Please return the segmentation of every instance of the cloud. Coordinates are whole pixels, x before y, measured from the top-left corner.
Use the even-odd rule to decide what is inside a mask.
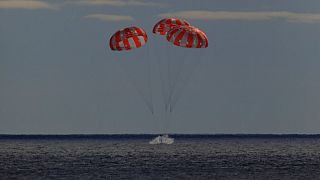
[[[111,21],[115,22],[124,21],[133,21],[134,19],[133,17],[129,16],[118,15],[106,14],[93,14],[89,15],[83,17],[85,18],[96,19],[102,21]]]
[[[45,2],[34,0],[0,0],[0,9],[31,9],[29,10],[36,9],[55,9],[57,8]]]
[[[144,0],[78,0],[80,1],[75,1],[71,2],[72,4],[83,5],[88,5],[95,6],[99,5],[112,6],[163,6],[164,4],[157,3],[153,2],[149,2]]]
[[[258,12],[245,12],[223,11],[179,11],[181,12],[169,13],[164,13],[157,16],[162,17],[172,17],[189,19],[212,20],[231,20],[256,21],[269,20],[278,19],[282,19],[287,21],[288,22],[311,23],[320,23],[320,14],[299,13],[295,13],[284,11],[280,11]]]

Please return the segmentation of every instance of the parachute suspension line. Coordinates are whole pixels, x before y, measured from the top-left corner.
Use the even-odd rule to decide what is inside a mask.
[[[175,84],[174,83],[174,76],[172,70],[175,67],[172,67],[174,63],[175,62],[171,62],[177,60],[175,59],[176,60],[171,59],[169,60],[170,62],[168,64],[169,74],[168,78],[169,78],[168,82],[169,82],[168,90],[169,94],[168,92],[168,97],[167,104],[168,102],[168,107],[167,111],[171,112],[172,108],[171,106],[171,102],[170,102],[171,100],[172,92],[174,89]]]
[[[160,53],[160,55],[156,56],[156,65],[158,72],[159,78],[161,83],[160,86],[162,97],[164,105],[164,113],[160,113],[159,116],[157,123],[158,131],[160,133],[164,133],[165,126],[164,126],[163,122],[165,122],[166,118],[165,112],[166,106],[165,100],[167,95],[165,85],[165,74],[163,71],[164,58],[165,60],[166,58],[166,53]],[[163,46],[162,43],[161,45]]]
[[[150,60],[148,59],[148,84],[150,91],[150,96],[151,110],[151,114],[154,115],[154,110],[153,97],[152,97],[153,95],[151,81],[151,77],[150,66],[150,62],[149,62]]]
[[[175,47],[170,44],[164,44],[165,46],[165,53],[162,53],[167,56],[162,61],[162,69],[160,66],[160,71],[162,75],[160,77],[166,79],[161,79],[163,88],[163,94],[165,106],[164,113],[164,123],[165,129],[168,129],[170,125],[170,118],[171,118],[174,107],[175,94],[177,94],[176,90],[180,90],[179,85],[180,81],[181,81],[184,69],[184,64],[186,63],[186,59],[187,53],[182,53],[178,60],[169,55],[174,51],[170,52],[170,49],[176,48]],[[174,53],[175,51],[178,49],[175,49]]]
[[[160,45],[164,46],[161,48],[164,49],[164,53],[161,53],[161,56],[157,58],[158,62],[158,68],[160,75],[161,84],[161,88],[164,105],[164,111],[167,111],[168,109],[168,105],[169,87],[169,78],[170,80],[169,73],[169,61],[170,57],[168,51],[169,47],[168,44],[164,43]]]
[[[151,61],[150,54],[149,50],[147,50],[147,62],[148,60],[147,65],[147,79],[148,77],[147,81],[150,95],[151,111],[152,115],[154,115],[154,110],[153,95],[153,91],[151,81],[151,66],[150,59]]]
[[[170,68],[172,60],[171,62],[171,59],[167,58],[167,74],[168,72],[167,76],[168,90],[167,88],[168,93],[166,105],[167,107],[166,111],[168,111],[170,108],[170,104],[169,100],[170,94],[170,90],[172,86],[171,77],[172,76],[171,73],[172,73]]]
[[[168,134],[169,133],[170,121],[169,116],[169,112],[167,111],[165,111],[164,124],[163,134]]]
[[[159,74],[158,73],[159,77],[161,83],[158,85],[162,86],[160,88],[162,95],[162,99],[163,105],[161,109],[162,114],[161,112],[159,115],[159,133],[166,134],[168,131],[169,126],[168,121],[167,113],[168,109],[168,93],[169,85],[168,81],[169,77],[168,65],[170,57],[168,52],[168,48],[171,47],[166,43],[162,43],[160,44],[161,48],[161,52],[156,58],[157,63],[157,67]]]
[[[161,66],[162,66],[161,62],[162,58],[158,59],[160,60],[157,60],[159,75],[159,76],[161,83],[161,89],[163,100],[164,100],[165,108],[166,110],[166,95],[167,97],[166,93],[165,82],[164,72],[162,70]]]
[[[168,87],[167,92],[168,90],[167,101],[167,111],[170,112],[171,110],[171,101],[170,103],[171,95],[175,85],[174,84],[174,77],[175,77],[174,73],[176,69],[175,70],[174,64],[176,59],[175,59],[171,56],[169,54],[169,58],[167,58],[168,64],[167,62],[168,68],[168,82],[167,80],[168,84]]]
[[[176,59],[176,65],[179,67],[172,67],[177,70],[175,71],[178,72],[174,75],[173,80],[173,84],[171,88],[170,87],[169,98],[169,112],[172,113],[173,109],[173,104],[172,104],[175,93],[177,89],[177,87],[180,82],[182,78],[182,76],[181,75],[184,70],[184,66],[186,61],[185,55],[187,54],[185,53],[183,53],[181,59]]]
[[[174,96],[173,95],[174,99],[172,99],[172,107],[174,108],[182,95],[182,94],[190,82],[193,75],[198,67],[201,66],[202,62],[199,58],[198,60],[192,61],[194,60],[190,60],[188,64],[186,61],[184,66],[189,69],[184,70],[186,71],[184,72],[187,73],[182,76],[181,77],[181,84],[179,88],[179,90],[177,90],[175,95]],[[182,78],[183,77],[185,78]]]
[[[162,115],[163,119],[161,127],[162,127],[162,133],[166,133],[168,131],[169,125],[169,118],[168,114],[169,110],[169,96],[171,83],[171,74],[172,70],[170,68],[171,57],[170,56],[169,49],[172,48],[169,43],[161,43],[162,48],[164,52],[162,53],[156,58],[161,82],[161,88],[164,106],[163,112],[164,112]]]
[[[167,101],[166,118],[166,130],[169,131],[170,123],[170,114],[171,106],[170,99],[172,90],[174,86],[173,81],[172,81],[174,76],[173,73],[174,73],[174,69],[173,64],[174,64],[173,60],[175,60],[170,56],[169,55],[167,66],[168,64],[168,87],[167,91],[168,91]],[[169,133],[168,131],[167,133]]]
[[[168,56],[171,58],[168,58],[168,88],[167,105],[167,111],[170,112],[172,108],[171,105],[171,101],[170,103],[171,99],[172,93],[174,89],[175,83],[176,74],[174,73],[177,71],[175,65],[177,60],[178,61],[180,60],[178,59],[174,59],[172,56]]]
[[[149,111],[150,111],[152,115],[153,113],[153,106],[150,102],[150,101],[145,93],[143,93],[143,91],[139,88],[138,84],[135,79],[134,79],[132,74],[128,73],[130,72],[130,69],[124,59],[120,59],[120,64],[122,68],[121,68],[124,72],[126,75],[128,80],[136,90],[143,101],[147,106]]]

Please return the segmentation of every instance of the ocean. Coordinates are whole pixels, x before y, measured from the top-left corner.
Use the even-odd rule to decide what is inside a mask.
[[[176,139],[172,145],[151,145],[147,143],[157,135],[0,135],[0,179],[29,179],[33,180],[40,179],[146,179],[154,180],[161,179],[228,179],[243,180],[278,179],[285,180],[306,179],[315,180],[320,179],[320,135],[171,135]]]

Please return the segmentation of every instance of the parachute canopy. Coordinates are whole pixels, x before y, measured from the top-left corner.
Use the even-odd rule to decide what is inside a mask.
[[[208,39],[205,33],[199,29],[195,27],[191,26],[183,26],[179,27],[176,27],[172,29],[167,33],[166,37],[168,41],[173,43],[174,45],[187,48],[207,48],[208,46]]]
[[[119,30],[116,32],[111,36],[109,44],[111,49],[116,51],[129,50],[136,48],[140,48],[141,47],[147,43],[148,39],[146,32],[141,28],[133,26],[134,27],[129,27]]]
[[[167,32],[176,27],[186,26],[190,26],[190,23],[185,20],[172,18],[166,18],[161,20],[156,24],[155,25],[153,29],[153,33],[161,35],[166,35],[167,33]]]

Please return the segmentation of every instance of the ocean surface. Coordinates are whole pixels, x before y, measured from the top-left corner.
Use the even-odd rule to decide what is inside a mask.
[[[33,180],[40,179],[150,179],[235,179],[245,180],[274,179],[292,180],[296,179],[307,180],[320,180],[320,135],[173,135],[175,142],[170,145],[151,145],[147,143],[157,135],[41,135],[24,136],[20,135],[0,135],[0,179],[29,179]]]

